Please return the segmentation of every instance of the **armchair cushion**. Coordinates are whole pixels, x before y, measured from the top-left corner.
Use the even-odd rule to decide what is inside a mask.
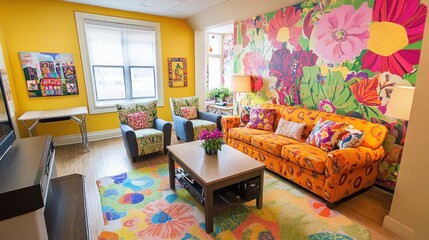
[[[142,129],[147,128],[148,125],[147,120],[147,116],[146,111],[144,111],[142,112],[128,113],[127,116],[128,125],[134,130]]]
[[[193,107],[180,107],[180,116],[189,120],[196,119],[198,118],[197,111],[195,106],[191,106]]]
[[[153,101],[148,101],[143,103],[133,104],[116,104],[116,105],[118,112],[120,123],[129,125],[127,117],[127,114],[146,111],[146,115],[147,125],[148,128],[152,128],[154,119],[157,117],[157,101],[155,100],[151,100]]]
[[[205,129],[208,131],[212,131],[216,129],[217,127],[216,123],[209,121],[198,119],[192,119],[194,120],[189,120],[192,122],[193,126],[194,140],[198,140],[198,138],[202,131]]]
[[[164,136],[163,132],[153,128],[144,128],[146,129],[135,130],[137,146],[138,150],[138,155],[144,155],[160,151],[164,149]]]
[[[171,98],[171,102],[172,106],[171,106],[175,115],[180,116],[181,116],[180,112],[180,108],[183,107],[190,107],[195,106],[198,111],[199,107],[199,98],[196,96],[192,97],[178,98]]]

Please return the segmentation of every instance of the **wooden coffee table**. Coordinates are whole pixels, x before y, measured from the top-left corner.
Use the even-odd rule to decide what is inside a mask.
[[[260,209],[262,208],[263,192],[263,178],[265,165],[233,148],[227,145],[223,145],[221,150],[215,155],[206,155],[201,145],[201,141],[194,141],[192,142],[168,146],[168,159],[170,188],[175,192],[175,182],[177,170],[174,163],[177,163],[201,188],[201,196],[195,198],[203,204],[205,211],[205,218],[206,232],[210,234],[213,230],[213,218],[216,213],[227,207],[234,207],[247,201],[238,195],[232,196],[228,196],[229,192],[222,191],[228,186],[243,182],[250,179],[260,178],[260,190],[256,199],[256,206]],[[197,196],[189,190],[189,187],[184,186],[192,195]],[[217,193],[220,192],[226,193],[226,196]]]

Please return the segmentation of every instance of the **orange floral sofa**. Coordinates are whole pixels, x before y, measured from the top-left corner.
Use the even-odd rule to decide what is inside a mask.
[[[301,123],[306,123],[301,141],[286,137],[262,130],[240,127],[240,116],[227,116],[221,119],[225,142],[229,145],[255,159],[266,164],[266,168],[302,186],[330,202],[333,203],[375,183],[378,171],[378,163],[384,156],[384,149],[382,143],[387,133],[386,127],[363,120],[336,114],[332,114],[308,109],[272,104],[262,104],[263,108],[275,109],[276,113],[274,124],[274,129],[276,129],[280,119]],[[364,133],[364,139],[360,146],[355,148],[337,149],[327,152],[305,142],[310,133],[320,117],[337,122],[346,122]]]

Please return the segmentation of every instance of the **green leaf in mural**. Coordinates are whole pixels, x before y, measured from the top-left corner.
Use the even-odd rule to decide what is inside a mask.
[[[413,66],[416,68],[416,71],[412,73],[408,74],[404,74],[403,79],[407,80],[411,83],[410,84],[414,86],[415,85],[418,71],[418,65]]]
[[[307,51],[309,50],[309,46],[310,40],[305,38],[303,34],[301,34],[299,39],[298,41],[301,46],[303,50]]]
[[[350,71],[359,72],[361,69],[361,63],[358,61],[356,60],[352,62],[348,61],[345,61],[344,66],[348,68]]]
[[[355,111],[359,109],[359,105],[356,99],[353,94],[349,88],[345,86],[344,79],[341,72],[337,71],[329,73],[327,77],[326,83],[324,85],[324,94],[335,106],[337,110],[337,113],[344,114],[351,111]]]
[[[424,41],[420,41],[410,44],[403,49],[421,49],[422,47],[422,42]]]
[[[370,1],[366,0],[345,0],[344,3],[345,4],[349,5],[353,5],[354,8],[357,9],[365,2],[367,2],[369,7],[372,8],[374,4],[374,1],[368,0]]]
[[[268,23],[269,23],[271,19],[275,16],[276,12],[277,11],[273,11],[271,12],[270,12],[266,14],[265,15],[267,22]]]
[[[382,114],[377,107],[369,106],[362,104],[361,105],[361,109],[363,117],[368,121],[369,121],[373,118],[377,119],[381,119],[383,116]]]
[[[321,100],[326,98],[323,93],[322,89],[322,85],[317,80],[318,75],[320,75],[320,67],[316,66],[308,67],[306,66],[302,68],[303,72],[303,77],[301,78],[300,95],[302,104],[306,106],[311,109],[318,109],[318,104]]]

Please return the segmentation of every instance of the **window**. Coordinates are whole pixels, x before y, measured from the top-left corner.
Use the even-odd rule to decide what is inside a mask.
[[[229,89],[230,85],[232,72],[232,65],[233,53],[232,49],[233,43],[233,34],[228,33],[220,34],[214,33],[209,34],[208,65],[208,81],[206,85],[206,90],[211,90],[215,88],[225,87]]]
[[[112,112],[116,111],[115,104],[128,102],[139,101],[143,99],[158,99],[158,106],[163,106],[163,93],[161,56],[160,43],[160,27],[158,23],[112,17],[82,13],[76,13],[76,19],[86,82],[88,100],[91,113],[99,113]]]

